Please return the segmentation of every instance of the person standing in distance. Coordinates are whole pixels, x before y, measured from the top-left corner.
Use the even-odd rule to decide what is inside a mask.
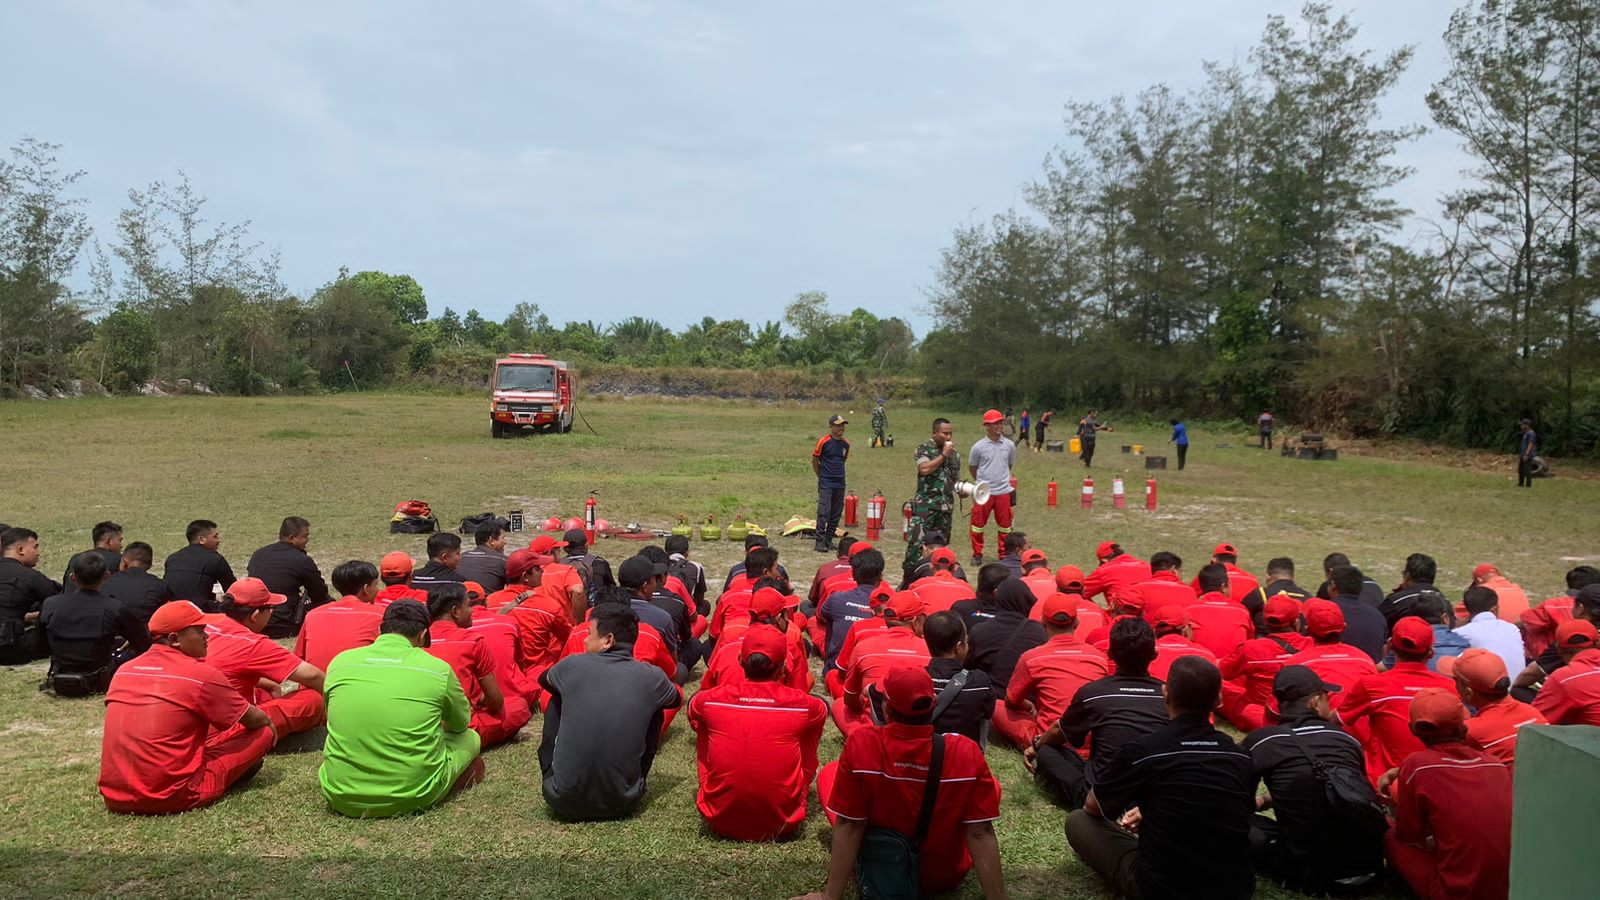
[[[917,487],[912,503],[912,517],[903,570],[908,581],[923,562],[923,539],[930,531],[949,536],[951,530],[955,483],[959,480],[959,454],[955,447],[951,422],[943,417],[933,420],[931,437],[917,447],[914,454],[917,470]]]
[[[832,550],[832,544],[842,512],[846,485],[845,468],[850,449],[849,443],[844,437],[844,428],[848,421],[842,415],[832,415],[828,422],[829,432],[817,441],[811,459],[811,466],[817,478],[818,498],[815,551],[828,552]]]
[[[885,398],[879,397],[871,414],[871,422],[872,438],[869,446],[874,448],[887,446],[886,438],[887,420],[885,405]]]
[[[1533,428],[1531,420],[1525,418],[1519,421],[1520,434],[1519,439],[1519,452],[1517,464],[1518,482],[1518,487],[1531,487],[1533,479],[1534,461],[1537,445],[1537,434]]]
[[[987,486],[990,498],[984,503],[973,505],[970,521],[973,566],[981,566],[983,561],[984,532],[992,511],[997,525],[997,543],[1002,541],[1012,528],[1012,501],[1011,470],[1016,458],[1015,443],[1001,434],[1005,418],[999,410],[989,409],[983,416],[984,438],[979,440],[969,452],[968,471],[973,479]]]
[[[1034,447],[1034,452],[1043,452],[1045,444],[1045,434],[1049,427],[1054,414],[1053,409],[1047,409],[1038,419],[1034,424],[1036,439]]]
[[[1178,460],[1178,470],[1184,470],[1186,463],[1186,458],[1189,442],[1186,425],[1179,418],[1172,418],[1170,422],[1172,429],[1172,434],[1170,440],[1175,446]]]
[[[1092,466],[1098,432],[1104,430],[1112,430],[1109,425],[1105,425],[1097,420],[1098,410],[1092,409],[1078,422],[1077,435],[1080,441],[1080,457],[1086,468]]]
[[[1273,434],[1275,419],[1272,413],[1264,410],[1258,417],[1257,421],[1259,440],[1258,449],[1273,449]]]

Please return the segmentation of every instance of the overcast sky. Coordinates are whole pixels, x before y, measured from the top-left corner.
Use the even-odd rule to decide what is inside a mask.
[[[168,0],[8,0],[0,11],[0,52],[9,74],[0,138],[7,145],[26,135],[61,144],[64,164],[88,170],[81,187],[103,243],[129,188],[187,171],[218,221],[251,220],[253,237],[280,251],[289,289],[305,296],[344,267],[412,274],[426,290],[431,313],[474,308],[498,320],[518,301],[536,301],[554,321],[651,316],[677,328],[702,316],[774,320],[797,291],[826,290],[840,312],[857,306],[910,319],[919,337],[928,329],[924,292],[953,227],[1022,204],[1021,188],[1061,138],[1064,102],[1101,99],[1163,82],[1183,90],[1201,82],[1201,60],[1242,61],[1272,12],[1297,17],[1294,0],[1138,0],[1134,2],[690,2],[686,0],[534,0],[480,3]],[[1360,26],[1362,45],[1381,52],[1412,43],[1417,57],[1384,111],[1391,122],[1427,123],[1424,93],[1445,69],[1441,38],[1452,0],[1339,2]],[[1401,151],[1400,161],[1418,169],[1398,199],[1427,216],[1466,163],[1451,135],[1432,133]]]

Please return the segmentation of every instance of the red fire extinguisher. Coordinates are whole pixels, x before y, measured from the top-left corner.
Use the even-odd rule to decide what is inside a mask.
[[[843,517],[845,526],[854,527],[858,525],[858,497],[852,491],[846,495],[844,502]]]
[[[597,491],[591,491],[585,503],[584,528],[588,544],[593,547],[596,533],[596,525]]]
[[[1047,506],[1051,508],[1057,507],[1058,503],[1058,486],[1056,481],[1053,477],[1047,484]]]
[[[1094,483],[1092,477],[1085,477],[1082,484],[1081,495],[1081,505],[1083,509],[1092,509],[1094,496]]]
[[[913,515],[913,509],[912,502],[908,500],[903,504],[902,511],[903,515],[902,540],[908,542],[911,523]]]
[[[868,500],[867,511],[867,541],[874,541],[879,540],[884,519],[885,505],[885,499],[880,490]]]
[[[1145,492],[1146,494],[1146,510],[1152,512],[1156,510],[1158,505],[1157,496],[1157,481],[1153,476],[1147,479]]]
[[[1113,482],[1113,505],[1115,509],[1126,509],[1126,504],[1124,486],[1124,482],[1120,476],[1115,476]]]

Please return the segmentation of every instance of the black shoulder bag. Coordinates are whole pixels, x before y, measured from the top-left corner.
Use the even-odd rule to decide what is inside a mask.
[[[936,733],[933,738],[930,762],[914,836],[909,837],[891,829],[870,826],[863,837],[855,865],[855,874],[859,892],[863,900],[918,900],[920,896],[920,850],[930,828],[941,778],[945,746],[944,736]]]
[[[1335,822],[1368,840],[1379,840],[1388,827],[1386,815],[1378,797],[1364,773],[1345,766],[1328,766],[1309,752],[1291,726],[1288,733],[1311,767],[1315,776],[1323,787],[1326,801]]]

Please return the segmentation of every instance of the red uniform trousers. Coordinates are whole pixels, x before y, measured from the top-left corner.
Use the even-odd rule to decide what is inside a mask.
[[[1265,726],[1268,722],[1267,708],[1261,703],[1247,702],[1248,696],[1241,686],[1231,692],[1226,689],[1230,682],[1223,682],[1224,689],[1220,709],[1222,716],[1232,725],[1242,731],[1249,732]]]
[[[201,767],[194,773],[188,785],[166,798],[143,800],[132,803],[106,801],[107,808],[112,812],[151,815],[177,813],[210,805],[220,799],[230,787],[257,767],[274,746],[275,738],[270,728],[249,729],[236,725],[228,729],[211,732],[207,738]]]
[[[1035,717],[1025,711],[1011,708],[1002,699],[996,701],[991,722],[994,730],[1014,746],[1020,749],[1030,746],[1034,738],[1043,732]]]
[[[816,781],[816,788],[819,801],[830,824],[837,824],[837,819],[833,812],[828,809],[828,801],[836,780],[839,761],[835,760],[820,767],[817,772]]]
[[[703,638],[708,630],[709,624],[705,616],[697,614],[694,618],[691,627],[693,637],[697,639]]]
[[[863,707],[860,712],[853,712],[848,709],[841,697],[832,701],[830,705],[830,711],[834,722],[846,739],[857,729],[863,727],[875,727],[865,706],[866,701],[863,697]]]
[[[302,688],[278,698],[263,701],[256,705],[270,718],[279,738],[304,732],[325,724],[326,720],[325,698],[319,692]]]
[[[487,748],[507,741],[531,720],[531,709],[527,701],[519,695],[509,694],[504,697],[503,709],[498,716],[483,710],[475,710],[470,721],[470,727],[479,734],[482,748]]]
[[[1417,896],[1423,900],[1447,900],[1448,893],[1438,873],[1439,861],[1428,851],[1400,840],[1392,828],[1384,834],[1385,855],[1394,873],[1398,874]]]
[[[829,695],[837,701],[843,696],[844,673],[837,669],[831,669],[825,673],[825,688]]]
[[[1012,494],[1008,493],[999,495],[992,495],[990,499],[984,503],[973,506],[970,516],[971,544],[974,556],[982,556],[984,548],[984,532],[992,510],[997,528],[997,544],[1003,544],[1004,536],[1012,531]]]

